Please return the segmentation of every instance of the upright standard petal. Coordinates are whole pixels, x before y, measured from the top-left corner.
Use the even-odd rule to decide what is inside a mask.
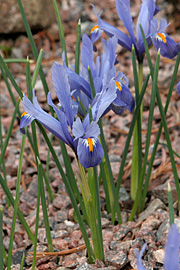
[[[148,37],[150,33],[151,22],[153,18],[155,10],[155,1],[149,0],[143,0],[143,2],[141,6],[140,7],[140,11],[136,27],[137,41],[139,49],[139,55],[143,54],[145,50],[144,45],[144,44],[139,24],[140,23],[143,29],[145,36]],[[149,46],[150,46],[152,42],[151,39],[147,39],[148,45]]]
[[[165,270],[179,270],[179,248],[180,238],[178,230],[176,225],[175,223],[171,225],[167,238],[167,241],[165,247],[165,257],[164,266]]]
[[[121,0],[116,0],[116,8],[119,18],[123,21],[124,25],[128,31],[131,38],[132,42],[135,46],[136,48],[136,42],[134,33],[132,17],[131,16],[130,4],[130,0],[125,0],[127,1]]]
[[[56,93],[60,103],[64,110],[70,127],[72,127],[73,122],[74,120],[72,108],[72,100],[70,90],[70,85],[69,85],[67,73],[65,67],[62,66],[57,63],[54,63],[52,69],[52,79]]]

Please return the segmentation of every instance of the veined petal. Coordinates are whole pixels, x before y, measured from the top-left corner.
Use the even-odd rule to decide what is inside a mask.
[[[165,246],[165,257],[164,266],[165,270],[179,270],[179,242],[180,238],[178,230],[176,225],[175,223],[171,225],[167,238],[167,242]]]
[[[143,29],[145,36],[147,37],[150,33],[151,22],[153,18],[155,9],[155,2],[151,0],[144,0],[140,8],[140,11],[136,27],[137,39],[138,44],[139,46],[140,54],[144,53],[145,49],[144,48],[144,44],[141,32],[139,25],[139,23],[140,23]],[[150,42],[148,45],[149,47],[151,44],[151,39]]]
[[[103,30],[100,29],[98,25],[97,25],[93,27],[90,32],[90,35],[92,43],[94,43],[100,38],[103,31]]]
[[[119,18],[123,21],[124,25],[128,31],[131,38],[133,44],[136,45],[135,35],[134,34],[133,23],[131,15],[130,4],[130,0],[125,0],[127,1],[121,0],[116,0],[116,8]]]
[[[85,132],[84,127],[83,129],[83,125],[79,117],[78,116],[76,120],[73,124],[72,131],[73,135],[75,138],[76,139],[77,139],[84,136]]]
[[[32,104],[30,100],[24,95],[22,100],[25,111],[34,119],[35,119],[40,123],[48,130],[58,138],[64,142],[69,145],[69,142],[64,134],[64,131],[62,126],[61,123],[49,114],[47,113],[43,110],[42,109],[36,101],[37,101],[35,96],[33,97],[33,101],[35,101],[35,104]],[[20,124],[20,128],[23,127],[21,128],[25,127],[25,123],[23,119],[21,120],[23,121],[21,125]],[[29,122],[26,122],[26,124],[30,124],[30,120]],[[34,92],[33,90],[33,94],[34,96]],[[70,145],[72,147],[73,143],[72,145]],[[24,116],[23,114],[23,116],[22,119]]]
[[[101,162],[104,155],[104,152],[102,147],[100,143],[98,138],[90,138],[84,139],[80,138],[78,142],[77,150],[77,154],[80,162],[85,168],[94,167],[98,165]]]
[[[93,104],[92,109],[93,121],[97,123],[98,122],[100,118],[113,101],[116,97],[117,96],[116,92],[115,83],[112,79],[109,84],[105,85],[102,90],[99,94],[97,98],[95,96],[96,102]],[[83,123],[85,130],[89,123],[89,115],[88,113],[85,117],[85,118]]]
[[[89,66],[90,67],[92,75],[93,79],[94,78],[98,75],[96,75],[96,70],[95,66],[94,59],[93,44],[90,38],[85,34],[84,34],[82,38],[82,42],[81,55],[81,60],[84,68],[85,67],[87,71]]]
[[[158,51],[160,47],[160,54],[164,57],[170,58],[171,59],[175,57],[178,53],[180,50],[180,44],[175,42],[175,41],[166,34],[166,32],[159,32],[152,36],[151,37],[153,44],[157,51]]]
[[[127,85],[120,81],[116,81],[117,97],[113,102],[111,106],[112,110],[117,114],[121,114],[123,113],[125,109],[127,109],[132,113],[134,109],[135,103],[134,98],[133,98],[129,89]]]
[[[128,50],[131,51],[132,47],[132,42],[130,38],[124,33],[115,27],[109,24],[101,19],[99,15],[98,18],[98,24],[101,29],[105,31],[104,32],[110,36],[110,37],[115,36],[117,37],[118,41],[119,44]]]
[[[23,134],[25,134],[25,132],[24,128],[30,124],[35,118],[26,112],[25,112],[21,115],[20,128],[20,132]]]
[[[71,128],[74,120],[72,109],[72,101],[70,91],[70,85],[69,85],[67,73],[65,67],[58,64],[59,63],[54,63],[52,69],[52,79],[56,93],[60,103],[62,106],[65,112],[69,124]]]

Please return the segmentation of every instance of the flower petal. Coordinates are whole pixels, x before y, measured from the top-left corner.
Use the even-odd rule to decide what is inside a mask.
[[[102,147],[100,143],[98,138],[92,138],[82,139],[80,138],[78,142],[77,150],[77,154],[80,162],[85,168],[94,167],[98,165],[101,162],[104,155],[104,152]]]
[[[145,243],[142,248],[139,254],[138,250],[136,253],[137,255],[137,266],[138,270],[145,270],[147,269],[143,266],[142,262],[142,258],[143,254],[145,251],[147,244]]]
[[[180,238],[178,230],[176,225],[175,223],[171,225],[167,238],[167,241],[165,247],[165,255],[164,268],[167,270],[179,270],[179,242]]]
[[[180,80],[177,85],[177,91],[179,94],[180,96]]]
[[[127,1],[121,0],[116,0],[116,8],[119,18],[123,21],[124,25],[128,31],[131,38],[133,44],[136,46],[136,42],[134,33],[132,17],[131,16],[130,4],[130,0],[125,0]]]
[[[64,133],[64,130],[60,122],[50,115],[43,110],[42,109],[37,102],[37,98],[35,97],[34,90],[33,91],[33,105],[31,102],[24,94],[23,99],[23,105],[25,110],[32,118],[37,120],[40,123],[48,130],[58,138],[69,145],[69,143]],[[24,120],[23,119],[24,115],[23,114],[22,121],[23,121],[20,126],[20,128],[21,128],[25,127],[25,123],[29,125],[31,121],[24,122],[26,121]],[[73,142],[72,145],[73,147]]]
[[[105,31],[104,32],[110,36],[110,37],[115,36],[117,37],[118,41],[119,44],[128,50],[131,51],[132,47],[132,42],[130,38],[124,33],[115,27],[109,24],[101,19],[99,15],[98,18],[98,24],[101,29]]]
[[[64,110],[70,127],[72,127],[73,122],[74,120],[72,108],[72,101],[70,91],[70,86],[68,80],[68,78],[65,67],[62,66],[55,62],[53,65],[52,70],[52,79],[56,93],[60,103]]]
[[[173,58],[179,53],[180,49],[180,43],[177,43],[164,32],[160,32],[151,37],[153,44],[157,51],[158,51],[160,47],[160,54],[164,57],[170,58],[171,59]]]
[[[20,132],[23,134],[25,134],[25,130],[24,128],[30,124],[35,118],[26,112],[25,112],[21,115],[20,128]]]

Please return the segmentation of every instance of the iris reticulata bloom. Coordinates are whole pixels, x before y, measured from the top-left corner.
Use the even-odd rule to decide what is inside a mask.
[[[57,116],[57,119],[46,112],[39,106],[37,99],[35,95],[35,90],[33,90],[33,103],[24,95],[23,98],[23,104],[25,111],[22,115],[20,125],[21,132],[24,133],[24,128],[36,119],[40,123],[48,130],[58,138],[71,147],[77,156],[81,164],[86,168],[98,165],[101,161],[104,154],[103,149],[98,138],[100,131],[98,124],[100,118],[116,97],[116,91],[114,85],[114,81],[109,82],[109,84],[105,85],[102,90],[95,98],[92,103],[92,119],[90,122],[90,117],[88,111],[82,123],[77,115],[78,109],[77,104],[74,104],[71,94],[66,68],[54,62],[52,69],[52,79],[59,102],[61,108],[59,108],[53,103],[50,92],[48,94],[48,103],[54,110]]]
[[[161,19],[159,27],[158,26],[158,22],[157,18],[154,18],[151,24],[151,34],[150,34],[153,44],[157,51],[160,47],[160,52],[162,56],[172,59],[173,58],[177,55],[180,50],[180,43],[176,43],[173,39],[169,37],[165,30],[168,26],[167,22],[165,19]]]
[[[140,30],[139,23],[141,24],[144,32],[147,39],[148,46],[150,46],[152,42],[150,36],[150,28],[153,17],[160,9],[155,5],[156,0],[143,0],[141,5],[136,27],[136,37],[135,37],[132,17],[131,16],[130,4],[130,0],[116,0],[116,8],[119,18],[123,21],[124,25],[128,31],[129,36],[124,33],[120,30],[101,19],[100,15],[97,15],[96,10],[95,12],[98,18],[98,26],[101,31],[102,30],[110,36],[116,36],[119,44],[130,51],[131,51],[133,43],[135,48],[138,60],[141,61],[143,55],[145,51],[142,35]],[[100,37],[100,32],[98,33],[98,28],[96,28],[96,31],[92,31],[91,34],[92,40],[95,41]]]
[[[175,223],[173,223],[170,228],[167,238],[167,241],[165,246],[165,250],[164,269],[167,270],[179,270],[179,252],[180,236],[177,227]],[[139,270],[146,270],[146,269],[143,265],[141,259],[146,248],[146,243],[142,248],[141,252],[139,254],[137,251],[137,266]]]
[[[124,74],[120,72],[117,73],[115,65],[117,62],[116,48],[117,46],[117,38],[115,37],[110,38],[108,41],[102,39],[103,47],[103,53],[95,58],[93,47],[93,43],[91,39],[85,34],[84,34],[82,38],[81,58],[82,64],[82,69],[79,75],[74,71],[70,68],[66,67],[67,72],[71,88],[72,94],[78,105],[79,103],[79,98],[87,111],[89,104],[92,106],[93,98],[89,81],[89,68],[91,71],[96,95],[101,92],[104,86],[108,84],[112,80],[114,80],[114,85],[117,94],[117,98],[113,102],[107,109],[105,113],[111,109],[116,113],[119,114],[123,113],[126,108],[131,112],[133,112],[135,103],[128,86],[128,80]],[[80,105],[79,107],[79,112],[83,118],[84,117]]]

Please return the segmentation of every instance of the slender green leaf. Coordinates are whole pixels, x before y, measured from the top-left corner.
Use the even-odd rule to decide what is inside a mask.
[[[75,59],[75,71],[78,75],[79,74],[80,60],[80,49],[81,33],[81,23],[80,18],[78,22],[77,33],[76,44]]]
[[[155,68],[153,77],[154,77],[152,88],[151,98],[149,114],[148,124],[146,140],[146,144],[145,151],[143,167],[141,174],[140,181],[138,187],[136,198],[130,215],[129,220],[133,220],[135,214],[138,206],[141,207],[142,189],[143,187],[144,177],[146,169],[147,160],[148,156],[150,141],[152,125],[153,117],[155,102],[156,93],[158,76],[159,68],[160,57],[160,53],[157,54],[157,55]]]
[[[7,269],[10,270],[11,268],[11,262],[13,246],[14,235],[16,223],[16,221],[18,209],[19,196],[20,188],[21,177],[22,169],[23,156],[24,150],[25,145],[26,135],[23,135],[22,137],[22,141],[20,154],[18,170],[17,176],[16,189],[16,196],[14,204],[13,220],[12,221],[11,231],[9,247],[8,254]]]
[[[68,66],[67,52],[66,47],[64,33],[61,19],[58,8],[56,1],[57,0],[53,0],[53,4],[56,16],[56,17],[58,24],[60,38],[62,50],[64,52],[66,65]]]

